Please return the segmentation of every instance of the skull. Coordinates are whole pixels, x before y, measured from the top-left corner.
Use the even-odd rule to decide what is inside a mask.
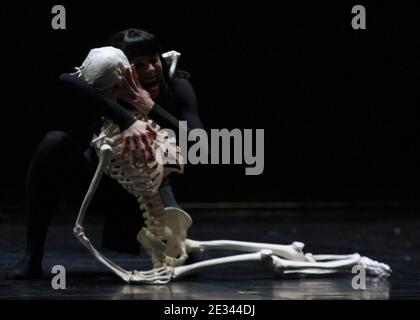
[[[74,74],[84,79],[88,83],[103,93],[112,96],[114,87],[121,85],[123,71],[128,68],[130,64],[127,58],[121,50],[113,47],[107,46],[109,47],[104,47],[92,49],[84,61],[81,67],[75,69],[78,71]]]

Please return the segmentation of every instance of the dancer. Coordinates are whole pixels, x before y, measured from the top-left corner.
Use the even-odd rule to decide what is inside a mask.
[[[170,78],[168,67],[162,57],[162,50],[155,36],[148,32],[137,29],[129,29],[117,33],[111,37],[108,45],[122,50],[131,64],[126,68],[118,88],[117,101],[107,96],[75,74],[64,74],[60,76],[61,102],[56,108],[69,108],[76,113],[75,118],[83,119],[81,126],[79,121],[71,125],[64,131],[52,131],[47,133],[34,153],[27,175],[26,184],[26,211],[27,215],[26,248],[24,256],[5,277],[9,279],[23,279],[38,278],[42,276],[42,264],[45,240],[50,222],[57,211],[60,199],[64,196],[76,211],[88,187],[98,161],[94,150],[88,146],[93,135],[100,128],[102,116],[106,117],[118,124],[123,135],[123,157],[131,157],[135,160],[135,150],[140,149],[147,158],[154,157],[151,151],[150,140],[156,133],[148,124],[135,118],[130,110],[139,112],[153,120],[162,127],[169,128],[178,133],[178,121],[187,121],[189,129],[204,128],[197,110],[197,100],[192,86],[185,72],[175,72],[174,76]],[[169,180],[166,178],[159,190],[166,206],[178,207]],[[142,225],[125,224],[128,229],[122,234],[137,247],[136,236]],[[138,214],[136,201],[120,189],[122,198],[127,202],[133,216]],[[115,249],[127,249],[126,244],[114,247],[114,239],[104,239],[104,245]],[[130,211],[124,211],[124,215],[129,215]],[[109,180],[110,185],[116,182]]]

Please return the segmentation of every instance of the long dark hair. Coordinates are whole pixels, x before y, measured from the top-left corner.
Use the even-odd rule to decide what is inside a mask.
[[[156,36],[146,31],[139,29],[131,28],[119,32],[111,36],[111,37],[108,41],[108,45],[122,50],[131,63],[137,56],[153,55],[158,53],[162,63],[164,84],[172,88],[172,81],[169,76],[169,67],[162,56],[162,49]],[[183,70],[178,70],[173,77],[185,78],[189,78],[189,74]]]

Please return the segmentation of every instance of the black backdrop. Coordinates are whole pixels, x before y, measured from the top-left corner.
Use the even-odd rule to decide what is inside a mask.
[[[253,202],[310,201],[388,201],[417,202],[419,192],[419,158],[418,107],[419,29],[418,8],[406,3],[364,3],[367,11],[367,30],[352,30],[351,25],[351,7],[359,2],[334,4],[323,2],[286,4],[282,2],[266,1],[235,2],[227,6],[227,2],[202,2],[120,1],[111,2],[62,2],[67,11],[67,30],[52,30],[51,25],[51,8],[57,2],[1,3],[2,113],[1,204],[22,204],[24,179],[31,155],[43,132],[42,125],[47,116],[45,102],[53,94],[52,85],[59,74],[81,64],[89,49],[102,45],[111,33],[130,27],[144,28],[158,35],[165,50],[175,49],[183,53],[181,65],[192,74],[191,80],[197,92],[201,116],[207,128],[265,128],[265,170],[261,176],[245,176],[241,165],[194,168],[176,182],[176,195],[180,201],[249,201]]]

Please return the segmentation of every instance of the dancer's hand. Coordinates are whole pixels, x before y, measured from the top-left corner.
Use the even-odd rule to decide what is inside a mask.
[[[157,136],[157,132],[151,125],[146,122],[141,120],[137,120],[128,128],[122,132],[123,140],[122,146],[121,159],[125,159],[128,153],[130,163],[133,165],[136,161],[136,151],[140,150],[142,156],[145,163],[149,160],[155,160],[155,154],[152,145]]]
[[[117,91],[117,96],[131,105],[139,112],[144,116],[147,116],[150,112],[155,104],[150,95],[141,85],[139,81],[135,67],[131,64],[130,68],[127,68],[124,73],[122,78],[123,82],[123,87]]]

